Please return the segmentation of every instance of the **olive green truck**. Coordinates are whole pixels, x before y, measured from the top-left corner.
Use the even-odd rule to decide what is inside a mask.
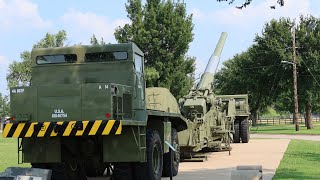
[[[169,91],[163,88],[145,88],[144,65],[144,54],[134,43],[99,46],[81,46],[43,49],[33,49],[32,54],[32,77],[31,86],[10,88],[11,107],[12,111],[11,123],[6,124],[2,135],[7,138],[11,137],[19,138],[19,150],[21,163],[31,163],[33,168],[43,168],[52,170],[52,179],[84,179],[88,176],[98,176],[103,175],[105,169],[112,166],[114,179],[160,179],[162,175],[170,176],[170,163],[173,163],[173,175],[177,175],[179,162],[179,152],[169,155],[169,145],[173,145],[174,149],[178,149],[177,132],[187,128],[186,120],[179,112],[179,108],[176,100]],[[160,106],[154,101],[158,98],[167,100]],[[173,161],[169,160],[174,157]]]
[[[180,158],[180,149],[186,155],[200,151],[204,148],[220,147],[222,143],[229,144],[236,129],[234,128],[236,107],[236,98],[216,98],[212,91],[213,73],[208,71],[204,73],[200,84],[181,100],[179,106],[176,99],[167,89],[158,87],[146,88],[144,70],[144,53],[133,43],[113,44],[93,46],[80,46],[38,49],[32,49],[32,76],[31,85],[27,87],[15,87],[10,89],[11,107],[11,122],[5,125],[2,135],[5,138],[18,138],[18,163],[31,163],[32,169],[37,168],[51,170],[51,180],[85,180],[89,177],[111,175],[113,179],[158,180],[163,176],[174,176],[178,174]],[[223,45],[219,41],[216,52],[221,53]],[[220,57],[214,55],[213,61]]]

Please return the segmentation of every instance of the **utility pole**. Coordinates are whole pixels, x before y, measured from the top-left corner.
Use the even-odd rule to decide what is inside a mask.
[[[292,31],[293,37],[293,72],[294,88],[294,95],[295,111],[294,115],[295,119],[295,127],[296,131],[299,131],[299,121],[298,116],[299,118],[298,113],[298,101],[297,84],[297,72],[296,63],[297,65],[296,58],[296,45],[295,40],[296,42],[295,37],[296,37],[295,32],[295,27],[293,27],[293,33]]]

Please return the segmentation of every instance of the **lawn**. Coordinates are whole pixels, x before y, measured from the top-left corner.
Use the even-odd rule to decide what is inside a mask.
[[[256,134],[260,133],[261,134],[299,134],[316,135],[320,135],[320,124],[318,123],[314,123],[314,128],[312,129],[307,129],[304,124],[300,124],[299,131],[295,131],[295,125],[293,124],[289,124],[283,125],[285,124],[277,125],[259,125],[255,127],[251,127],[251,133]]]
[[[30,166],[30,164],[26,164],[18,165],[17,148],[17,139],[15,138],[2,138],[2,134],[0,132],[0,172],[4,171],[7,167],[26,167]]]
[[[311,141],[295,140],[291,140],[287,150],[282,160],[281,161],[279,166],[274,177],[274,180],[279,180],[300,179],[319,179],[320,175],[319,166],[320,168],[320,142]]]

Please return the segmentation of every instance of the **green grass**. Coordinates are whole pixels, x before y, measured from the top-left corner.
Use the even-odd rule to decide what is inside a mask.
[[[319,166],[320,168],[320,142],[311,141],[297,140],[291,140],[287,150],[282,160],[281,161],[279,166],[274,177],[275,180],[303,179],[309,179],[307,180],[315,179],[319,179],[320,175]]]
[[[277,125],[259,125],[255,127],[251,127],[251,133],[256,134],[295,134],[314,135],[320,135],[320,124],[318,123],[314,123],[314,128],[312,129],[307,129],[304,125],[300,124],[299,131],[295,131],[295,125],[293,124],[289,124],[283,125],[285,124]]]
[[[18,165],[17,142],[17,138],[2,138],[2,134],[0,132],[0,172],[4,171],[7,167],[28,167],[31,165],[29,164],[23,164]]]

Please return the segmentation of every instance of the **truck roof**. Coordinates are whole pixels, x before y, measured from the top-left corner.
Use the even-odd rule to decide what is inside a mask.
[[[79,45],[63,47],[43,48],[35,48],[33,49],[31,54],[32,62],[33,66],[36,66],[36,57],[40,56],[49,55],[56,55],[73,54],[77,55],[77,63],[82,63],[84,62],[84,58],[86,53],[90,53],[109,52],[115,52],[124,51],[129,53],[127,54],[131,54],[136,53],[142,56],[144,55],[143,53],[137,45],[133,43],[119,43],[121,44],[116,44],[96,45]]]

